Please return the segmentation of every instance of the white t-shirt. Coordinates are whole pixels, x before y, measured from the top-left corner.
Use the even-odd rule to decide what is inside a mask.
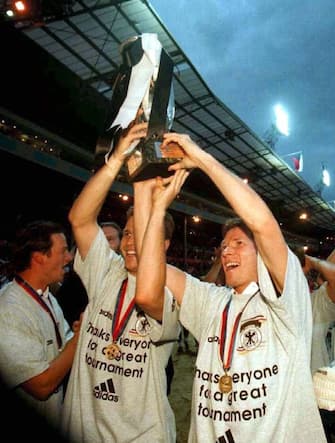
[[[122,282],[128,277],[128,285],[121,317],[134,296],[136,279],[125,270],[123,258],[110,249],[103,233],[100,229],[99,232],[83,262],[77,253],[75,260],[75,267],[87,290],[89,301],[83,317],[77,350],[66,393],[62,426],[65,436],[75,442],[86,443],[124,443],[128,442],[145,443],[175,443],[176,436],[174,415],[166,394],[167,389],[165,368],[172,351],[173,343],[178,337],[179,332],[178,313],[171,294],[166,292],[162,325],[149,317],[144,317],[134,308],[117,343],[122,353],[122,357],[111,360],[107,358],[106,347],[112,343],[112,325],[117,299]]]
[[[55,426],[59,426],[61,409],[63,401],[63,389],[62,385],[47,399],[42,401],[34,398],[23,390],[19,385],[49,368],[49,363],[57,357],[59,352],[54,324],[49,314],[14,280],[7,284],[2,293],[0,299],[0,373],[8,387],[12,389],[26,401],[42,416],[46,418]],[[68,339],[73,335],[69,332],[70,328],[56,299],[49,293],[52,305],[52,311],[55,315],[62,341],[63,347]]]
[[[334,349],[328,352],[326,344],[326,338],[329,327],[335,320],[335,305],[329,297],[327,293],[327,281],[311,294],[313,318],[312,354],[311,355],[311,369],[313,374],[318,368],[329,366],[331,361],[335,359]]]
[[[258,256],[258,271],[260,291],[249,302],[245,308],[238,326],[231,364],[230,374],[233,382],[232,391],[227,394],[221,393],[219,389],[219,379],[224,373],[219,350],[219,344],[222,322],[222,313],[232,294],[231,306],[229,310],[225,356],[227,359],[227,348],[232,339],[232,321],[229,317],[235,318],[255,292],[255,283],[250,285],[243,294],[233,294],[230,289],[209,284],[188,276],[180,313],[180,321],[194,336],[199,343],[199,348],[196,364],[192,398],[192,407],[189,443],[227,442],[242,443],[249,441],[260,443],[317,443],[326,441],[323,430],[314,393],[310,368],[310,355],[312,328],[312,316],[309,290],[299,262],[295,255],[289,251],[284,290],[280,297],[276,295],[272,282],[262,260]]]

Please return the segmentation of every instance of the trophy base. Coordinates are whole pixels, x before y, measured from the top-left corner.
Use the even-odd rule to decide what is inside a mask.
[[[171,143],[161,148],[161,142],[159,141],[146,140],[139,143],[132,154],[129,158],[126,165],[127,169],[128,182],[133,183],[131,182],[141,181],[157,177],[157,176],[164,177],[168,177],[174,173],[168,170],[169,166],[181,160],[184,156],[183,150],[176,143]]]

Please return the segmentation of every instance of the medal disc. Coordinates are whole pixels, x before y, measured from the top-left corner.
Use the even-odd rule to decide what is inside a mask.
[[[229,393],[232,389],[232,377],[226,374],[222,376],[221,376],[219,380],[219,388],[221,393],[225,393],[225,394]]]
[[[112,343],[106,347],[106,352],[107,358],[110,360],[114,360],[112,359],[119,357],[121,353],[120,349],[116,343]]]

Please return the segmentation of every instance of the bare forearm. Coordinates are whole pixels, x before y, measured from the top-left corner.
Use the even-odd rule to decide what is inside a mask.
[[[164,238],[164,221],[165,211],[152,212],[147,228],[147,232],[151,235],[145,235],[142,247],[142,253],[137,272],[136,303],[150,315],[160,321],[162,316],[164,297],[164,289],[166,277],[166,262]]]
[[[316,257],[308,256],[308,258],[311,267],[322,275],[325,280],[332,284],[335,284],[335,264],[330,261],[317,258]]]
[[[134,184],[134,217],[135,235],[136,251],[139,259],[141,252],[145,230],[146,230],[152,206],[152,189],[148,185],[148,183],[138,182]]]
[[[21,385],[31,395],[36,398],[43,401],[49,398],[50,396],[58,387],[63,381],[65,377],[71,368],[77,343],[77,334],[72,339],[68,341],[63,350],[50,364],[49,368],[42,373],[28,380]]]
[[[118,160],[110,160],[108,166],[105,165],[94,175],[90,179],[86,184],[74,203],[69,214],[69,219],[73,227],[73,228],[90,223],[95,222],[102,207],[108,193],[122,165],[122,161]]]
[[[251,187],[245,183],[237,176],[226,168],[214,158],[204,151],[199,159],[199,166],[211,179],[216,186],[220,191],[231,206],[235,213],[244,220],[253,232],[256,233],[263,230],[265,225],[274,218],[265,203]]]

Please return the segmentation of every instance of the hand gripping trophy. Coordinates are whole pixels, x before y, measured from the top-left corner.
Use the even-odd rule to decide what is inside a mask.
[[[171,144],[161,149],[162,135],[171,129],[174,116],[173,69],[173,62],[161,45],[156,34],[145,33],[139,36],[132,37],[121,44],[120,49],[122,60],[114,86],[111,101],[107,127],[104,133],[98,140],[96,148],[96,155],[104,155],[107,160],[122,131],[134,120],[148,122],[148,131],[145,139],[132,145],[129,150],[129,157],[126,163],[128,180],[130,182],[145,180],[157,176],[166,177],[171,174],[168,170],[169,165],[178,161],[183,157],[183,150],[176,144]]]

